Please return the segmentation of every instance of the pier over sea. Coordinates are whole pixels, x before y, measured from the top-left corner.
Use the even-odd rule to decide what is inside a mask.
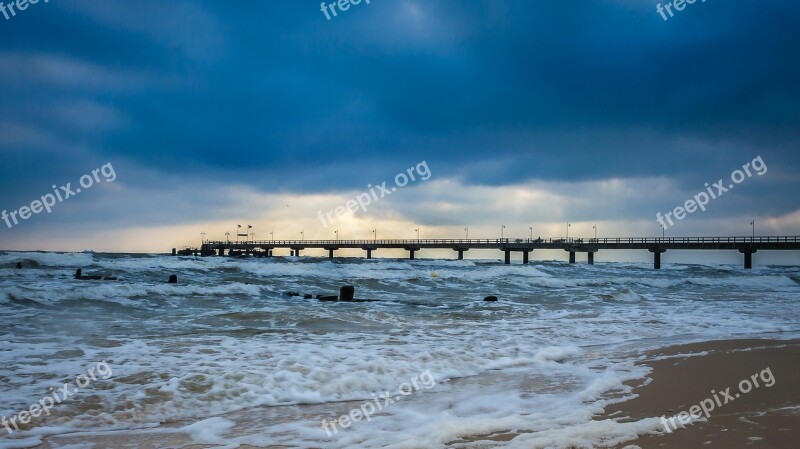
[[[456,252],[459,260],[463,259],[464,252],[474,249],[486,249],[503,251],[505,255],[505,264],[511,264],[511,252],[522,252],[524,264],[528,264],[530,253],[538,249],[560,249],[569,253],[569,263],[576,263],[576,253],[587,253],[588,264],[594,264],[594,253],[600,250],[646,250],[653,253],[654,269],[661,269],[661,255],[668,250],[734,250],[743,254],[745,270],[752,268],[752,255],[760,250],[800,250],[800,236],[753,236],[749,237],[680,237],[658,238],[594,238],[586,239],[576,238],[526,239],[503,238],[499,239],[400,239],[378,240],[299,240],[235,241],[204,241],[199,248],[187,248],[179,251],[173,247],[172,255],[217,256],[239,256],[272,257],[275,249],[289,249],[292,256],[300,256],[301,251],[308,249],[322,249],[328,251],[328,257],[333,259],[335,250],[348,248],[365,250],[367,259],[372,259],[372,252],[381,249],[402,249],[409,252],[409,259],[415,259],[415,253],[424,249],[451,249]]]

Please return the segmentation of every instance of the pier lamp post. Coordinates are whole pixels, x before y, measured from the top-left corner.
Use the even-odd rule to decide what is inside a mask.
[[[337,230],[335,230],[335,238],[338,242],[339,237],[338,233],[340,232]]]
[[[566,240],[569,241],[569,229],[571,226],[571,225],[568,221],[567,225],[566,234]]]
[[[470,239],[468,237],[468,227],[466,227],[464,228],[465,232],[465,238],[466,240]]]
[[[372,231],[374,238],[375,242],[377,239],[377,230],[376,228],[372,230]]]
[[[237,245],[238,244],[240,233],[241,235],[240,228],[241,230],[241,225],[237,225],[236,240]]]
[[[272,241],[274,241],[274,232],[270,232],[270,236]]]
[[[507,225],[501,224],[501,241],[504,237],[504,229],[507,227],[505,226]]]
[[[206,233],[205,232],[201,232],[201,243],[202,245],[205,241],[205,237]]]
[[[594,239],[596,242],[597,238],[597,225],[595,225],[597,224],[593,225],[594,235]]]
[[[417,240],[420,240],[420,236],[419,232],[420,232],[419,228],[416,228],[415,230],[417,234]]]
[[[751,222],[752,230],[752,240],[754,240],[755,232],[755,220],[754,218]]]
[[[665,239],[665,229],[664,225],[660,225],[660,226],[662,229],[662,239]]]
[[[305,240],[304,233],[304,231],[299,232],[301,233],[301,240]]]
[[[226,242],[229,243],[230,243],[229,238],[230,233],[226,231],[225,235],[226,237]]]
[[[533,240],[532,235],[533,237],[533,231],[532,227],[529,227],[530,231],[530,238],[531,242]]]

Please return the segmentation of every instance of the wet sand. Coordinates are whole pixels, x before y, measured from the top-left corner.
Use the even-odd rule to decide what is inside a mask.
[[[719,449],[745,448],[796,449],[800,446],[800,341],[736,340],[708,342],[673,347],[647,354],[642,362],[652,368],[651,382],[635,388],[638,398],[606,408],[606,417],[636,420],[648,417],[672,417],[708,399],[706,408],[714,407],[707,420],[696,422],[670,432],[645,436],[618,446],[614,449],[634,445],[644,449],[696,448]],[[747,393],[740,392],[739,385],[745,379],[754,387]],[[730,400],[720,393],[730,386]],[[684,356],[688,354],[703,354],[707,355]]]

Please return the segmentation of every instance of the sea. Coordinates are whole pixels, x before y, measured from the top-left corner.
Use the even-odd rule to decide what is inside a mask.
[[[800,266],[759,266],[749,271],[733,265],[669,264],[655,271],[650,264],[626,263],[570,264],[557,261],[508,266],[497,260],[425,260],[292,257],[240,258],[98,253],[0,252],[0,448],[89,448],[116,447],[194,448],[336,448],[587,447],[616,443],[660,429],[658,416],[637,421],[602,416],[606,405],[632,398],[632,386],[648,382],[650,369],[641,363],[643,352],[683,343],[736,338],[797,339],[800,327]],[[319,301],[316,295],[337,295],[343,285],[354,285],[357,302]],[[111,276],[117,280],[76,280],[76,267],[86,275]],[[178,284],[167,283],[169,275],[178,275]]]

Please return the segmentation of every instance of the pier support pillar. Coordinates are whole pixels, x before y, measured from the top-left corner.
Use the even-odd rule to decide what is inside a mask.
[[[172,248],[172,256],[176,256],[177,254],[177,250],[176,248]]]
[[[657,249],[652,249],[648,250],[654,254],[654,269],[661,269],[661,254],[667,251],[665,249],[661,249],[655,248]]]
[[[458,260],[463,260],[464,256],[464,252],[463,250],[459,250],[458,253]]]
[[[507,250],[505,250],[505,261],[504,261],[507,266],[508,264],[509,266],[510,262],[511,251]]]
[[[758,251],[754,249],[740,249],[739,252],[743,254],[744,254],[744,269],[752,269],[752,255]]]
[[[524,265],[528,265],[529,263],[529,251],[523,251],[523,263]]]
[[[329,259],[333,259],[334,257],[334,251],[333,249],[329,249],[329,255],[328,253]]]
[[[411,260],[415,260],[415,250],[409,250],[409,259]]]
[[[594,265],[594,253],[592,252],[588,252],[588,264],[590,265]]]
[[[365,250],[367,251],[367,259],[372,259],[372,250],[370,249]]]
[[[221,246],[218,250],[218,256],[224,256],[224,248],[222,247]]]
[[[576,263],[576,255],[574,251],[570,251],[569,254],[569,263],[572,264]]]

